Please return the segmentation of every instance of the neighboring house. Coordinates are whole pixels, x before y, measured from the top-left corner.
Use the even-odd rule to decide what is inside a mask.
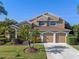
[[[53,42],[51,43],[66,43],[66,36],[67,38],[69,31],[70,33],[70,30],[65,28],[65,21],[61,18],[51,14],[52,13],[45,13],[29,21],[30,24],[34,24],[34,26],[35,24],[34,29],[39,29],[41,32],[40,39],[41,37],[41,42],[46,42],[44,43],[48,42],[47,43]]]

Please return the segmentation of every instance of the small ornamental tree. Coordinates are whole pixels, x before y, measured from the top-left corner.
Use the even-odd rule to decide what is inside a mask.
[[[37,29],[33,29],[32,32],[32,39],[33,43],[35,43],[39,41],[39,39],[38,39],[40,36],[40,31]]]
[[[36,42],[37,41],[38,37],[40,37],[40,31],[38,29],[34,29],[32,32],[32,38],[33,36],[35,41],[36,39],[36,41],[33,42]]]

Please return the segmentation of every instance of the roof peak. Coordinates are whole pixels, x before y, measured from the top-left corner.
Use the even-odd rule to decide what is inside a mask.
[[[41,17],[41,16],[48,17],[46,18],[50,17],[59,18],[57,19],[61,18],[55,15],[50,12],[45,12],[40,15],[35,17],[30,20],[29,21],[29,22]]]
[[[52,16],[58,17],[59,19],[59,17],[54,14],[50,12],[45,12],[41,15],[47,15],[48,14]]]

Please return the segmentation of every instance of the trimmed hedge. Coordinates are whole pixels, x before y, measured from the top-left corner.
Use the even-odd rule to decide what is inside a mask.
[[[76,45],[77,43],[77,38],[74,36],[71,36],[67,37],[67,43],[71,45]]]

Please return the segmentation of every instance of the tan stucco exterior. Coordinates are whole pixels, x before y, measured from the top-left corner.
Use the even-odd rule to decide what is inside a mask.
[[[66,42],[66,38],[68,34],[69,30],[67,29],[65,29],[65,21],[61,18],[56,16],[49,13],[44,13],[44,14],[37,17],[29,21],[30,24],[34,24],[35,25],[34,29],[39,29],[41,32],[41,38],[42,42],[46,42],[51,43],[49,42],[56,43],[65,43]],[[47,23],[48,21],[52,21],[57,22],[57,25],[53,26],[48,26]],[[47,22],[43,25],[39,26],[39,22],[43,22],[41,21],[45,22],[43,21]]]

